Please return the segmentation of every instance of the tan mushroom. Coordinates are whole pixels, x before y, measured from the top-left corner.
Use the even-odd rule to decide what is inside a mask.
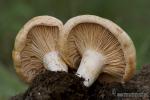
[[[122,82],[122,83],[129,80],[133,75],[135,71],[136,61],[136,53],[135,48],[132,41],[125,31],[124,31],[117,25],[111,21],[97,16],[91,15],[82,15],[70,19],[64,26],[63,34],[61,34],[60,44],[60,50],[63,57],[63,58],[71,68],[73,68],[77,69],[77,75],[84,78],[85,79],[84,84],[86,86],[91,86],[94,81],[98,78],[99,81],[104,82]]]
[[[57,45],[59,34],[62,33],[63,26],[62,22],[55,18],[50,16],[40,16],[36,17],[27,22],[19,32],[16,37],[13,53],[12,55],[15,66],[16,71],[21,77],[25,82],[30,83],[35,76],[44,68],[45,68],[52,71],[66,71],[66,73],[68,69],[66,65],[60,57],[58,50],[58,45]]]

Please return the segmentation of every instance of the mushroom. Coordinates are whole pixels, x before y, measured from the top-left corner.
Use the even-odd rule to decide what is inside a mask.
[[[111,21],[97,16],[91,15],[82,15],[70,19],[64,26],[64,29],[60,39],[59,42],[61,54],[66,63],[72,68],[77,69],[77,70],[76,74],[81,77],[85,78],[84,85],[88,87],[92,85],[94,81],[98,79],[98,81],[111,83],[112,82],[119,82],[123,83],[129,80],[133,75],[135,71],[136,61],[136,53],[134,45],[132,41],[125,31],[122,29],[117,25]]]
[[[23,80],[28,83],[31,83],[32,79],[42,70],[46,68],[47,69],[53,71],[63,71],[67,72],[68,70],[67,66],[61,58],[58,51],[58,38],[60,33],[62,33],[63,26],[62,22],[55,18],[50,16],[40,16],[36,17],[27,22],[19,32],[16,37],[14,48],[12,54],[15,67],[16,71]]]

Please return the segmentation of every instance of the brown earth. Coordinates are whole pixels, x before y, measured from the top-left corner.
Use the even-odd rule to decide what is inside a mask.
[[[34,79],[32,83],[27,90],[23,93],[10,98],[10,100],[123,100],[149,100],[150,98],[150,65],[144,65],[140,71],[128,82],[125,84],[115,83],[109,84],[96,82],[89,88],[85,87],[83,84],[83,79],[76,76],[75,74],[71,73],[59,72],[55,72],[47,71],[43,72]]]

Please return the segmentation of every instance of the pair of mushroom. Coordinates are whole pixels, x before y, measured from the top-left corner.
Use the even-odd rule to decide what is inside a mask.
[[[53,71],[64,71],[68,72],[67,64],[70,68],[77,69],[76,75],[85,78],[84,85],[88,87],[92,85],[97,78],[99,81],[112,82],[125,82],[129,80],[133,75],[135,71],[136,57],[135,49],[132,41],[128,35],[116,24],[106,19],[97,16],[91,15],[83,15],[72,18],[63,25],[61,21],[53,17],[47,16],[42,16],[36,17],[27,22],[17,35],[13,52],[13,58],[15,66],[16,71],[21,77],[25,82],[30,83],[34,77],[38,74],[38,72],[44,68]]]

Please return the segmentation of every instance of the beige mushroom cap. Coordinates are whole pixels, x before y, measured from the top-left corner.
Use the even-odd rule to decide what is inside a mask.
[[[115,81],[120,82],[124,82],[129,80],[133,75],[135,71],[136,67],[136,53],[134,45],[132,41],[125,31],[122,29],[117,25],[111,21],[97,16],[91,15],[82,15],[69,19],[64,26],[63,34],[61,34],[61,38],[59,43],[60,47],[61,54],[63,58],[71,68],[73,68],[77,69],[81,63],[87,63],[82,61],[83,56],[87,56],[85,52],[88,50],[96,51],[95,55],[96,54],[98,53],[102,55],[103,59],[100,63],[103,63],[101,71],[99,77],[99,81],[113,82]],[[90,72],[88,69],[87,73]],[[90,73],[94,73],[94,71]],[[93,67],[95,66],[90,66]]]
[[[31,81],[40,71],[44,69],[44,61],[43,63],[44,55],[47,53],[51,52],[51,51],[55,53],[49,54],[48,55],[56,56],[56,59],[53,60],[60,60],[61,63],[65,65],[61,59],[59,59],[57,49],[58,49],[57,44],[58,37],[59,33],[62,33],[63,25],[61,21],[53,17],[49,16],[39,16],[33,18],[25,24],[21,30],[19,32],[16,37],[14,48],[12,54],[15,67],[16,71],[19,75],[25,82],[30,83]],[[49,60],[51,60],[55,57],[53,57]],[[67,71],[67,68],[66,69]]]

